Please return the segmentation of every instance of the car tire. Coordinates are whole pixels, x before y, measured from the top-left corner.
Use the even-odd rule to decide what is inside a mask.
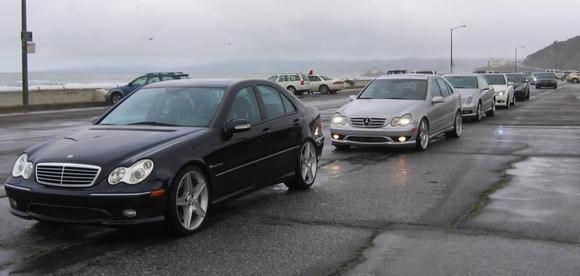
[[[328,86],[324,85],[321,85],[319,88],[320,93],[323,94],[327,94],[329,93],[329,89]]]
[[[554,89],[557,89],[558,87],[558,85],[553,86]]]
[[[211,209],[211,187],[207,177],[203,170],[195,166],[188,166],[181,170],[175,178],[171,186],[166,213],[166,223],[171,233],[179,235],[188,235],[199,231],[204,226]]]
[[[515,95],[513,95],[512,98],[510,105],[513,106],[515,106],[516,102]]]
[[[540,89],[540,86],[538,85],[535,86],[536,89]]]
[[[480,121],[481,121],[483,116],[482,107],[482,103],[480,102],[478,102],[478,105],[476,110],[476,114],[475,121],[479,122]]]
[[[525,100],[530,100],[530,90],[528,89],[525,96]]]
[[[335,145],[333,146],[337,149],[335,150],[346,150],[350,149],[350,145]]]
[[[301,145],[296,164],[295,172],[295,176],[289,181],[285,182],[285,185],[291,190],[304,190],[310,188],[314,182],[316,178],[318,170],[318,157],[315,145],[312,141],[306,141]]]
[[[492,117],[495,116],[496,104],[496,102],[494,98],[492,101],[492,105],[491,109],[486,112],[486,116],[488,117]]]
[[[291,92],[294,93],[296,93],[296,88],[293,86],[288,86],[286,89]]]
[[[430,136],[429,135],[429,125],[426,119],[422,119],[419,124],[418,131],[417,129],[416,145],[416,149],[419,151],[423,151],[427,150],[430,141],[429,140]]]
[[[113,92],[111,95],[111,104],[115,105],[116,104],[123,99],[123,95],[119,92]]]
[[[458,138],[462,135],[463,127],[463,123],[462,116],[460,111],[457,111],[455,116],[453,130],[449,132],[446,133],[446,136],[453,138]]]
[[[576,78],[575,78],[571,80],[573,81],[571,82],[575,83],[579,83],[580,80]]]

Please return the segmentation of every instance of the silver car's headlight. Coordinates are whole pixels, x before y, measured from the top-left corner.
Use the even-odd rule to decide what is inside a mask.
[[[470,97],[463,98],[463,103],[468,105],[472,104],[473,100],[473,96],[468,96]]]
[[[138,161],[128,168],[122,167],[115,168],[110,174],[108,178],[109,185],[115,185],[122,182],[132,185],[140,183],[148,177],[152,171],[154,167],[154,161],[147,159],[142,160]]]
[[[27,154],[23,154],[18,157],[18,158],[15,163],[12,170],[12,176],[15,177],[23,177],[24,179],[28,179],[31,175],[33,170],[33,166],[32,162],[30,162],[29,163]]]
[[[391,125],[394,126],[406,126],[410,124],[413,120],[413,118],[412,114],[406,114],[400,117],[394,117],[391,121]]]
[[[346,117],[343,116],[339,113],[335,113],[332,118],[331,121],[332,124],[341,125],[346,125],[348,121]]]
[[[503,96],[505,93],[505,91],[498,91],[497,90],[496,95],[501,96]]]

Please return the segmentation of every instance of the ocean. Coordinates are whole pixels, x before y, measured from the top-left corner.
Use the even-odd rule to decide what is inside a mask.
[[[121,73],[117,74],[105,73],[66,72],[31,72],[29,75],[29,90],[44,89],[79,88],[111,88],[125,84],[137,77],[140,74],[130,73]],[[21,73],[0,73],[0,91],[17,91],[21,90]]]

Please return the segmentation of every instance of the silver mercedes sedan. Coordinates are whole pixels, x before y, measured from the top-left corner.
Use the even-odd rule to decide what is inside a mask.
[[[484,77],[477,75],[446,75],[445,78],[462,97],[462,111],[464,117],[470,117],[478,121],[482,119],[484,114],[489,117],[495,116],[495,91],[493,86],[490,86]]]
[[[338,149],[345,149],[351,146],[386,146],[415,145],[418,150],[423,151],[428,149],[430,138],[444,133],[451,137],[460,137],[462,132],[462,101],[459,93],[455,93],[452,87],[446,80],[439,76],[429,75],[394,75],[377,78],[370,83],[356,96],[351,96],[351,102],[342,107],[332,116],[330,129],[332,144]]]

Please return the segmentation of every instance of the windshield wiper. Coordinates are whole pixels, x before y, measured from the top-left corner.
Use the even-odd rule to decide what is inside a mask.
[[[142,122],[138,122],[127,124],[130,125],[143,125],[160,126],[170,126],[179,127],[180,125],[171,124],[158,122],[149,121],[146,121]]]

